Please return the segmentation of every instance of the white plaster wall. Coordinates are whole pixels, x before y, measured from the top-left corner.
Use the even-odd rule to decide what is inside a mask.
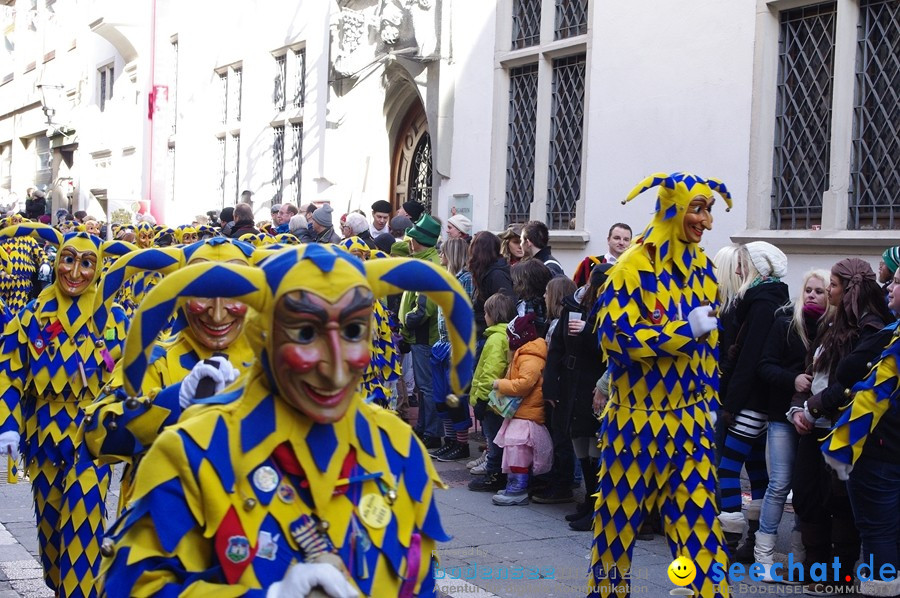
[[[729,235],[745,228],[755,10],[753,3],[694,0],[687,11],[683,3],[640,0],[623,3],[595,3],[592,34],[593,54],[587,59],[592,74],[587,106],[590,128],[586,135],[585,227],[592,235],[587,249],[557,252],[561,262],[571,272],[583,255],[605,253],[607,228],[618,220],[630,224],[637,234],[650,221],[656,193],[647,192],[624,207],[619,203],[637,183],[653,172],[687,171],[724,180],[734,198],[734,210],[725,214],[723,202],[716,202],[714,230],[706,235],[703,244],[711,255],[730,241]]]

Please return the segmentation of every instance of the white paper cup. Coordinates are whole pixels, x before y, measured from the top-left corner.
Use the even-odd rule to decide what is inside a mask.
[[[568,322],[583,321],[583,316],[581,312],[570,311],[568,315]],[[575,335],[577,334],[570,331],[572,330],[567,330],[569,335]]]

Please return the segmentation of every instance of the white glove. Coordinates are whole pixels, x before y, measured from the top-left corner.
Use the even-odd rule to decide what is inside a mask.
[[[826,463],[833,469],[834,469],[839,479],[843,481],[847,481],[853,469],[853,465],[844,463],[837,460],[826,453],[823,455]]]
[[[224,388],[236,380],[240,373],[224,356],[217,355],[205,360],[202,360],[196,364],[182,382],[179,392],[179,403],[183,410],[192,405],[195,399],[198,385],[203,378],[211,378],[215,383],[215,394],[221,393]]]
[[[313,589],[319,587],[331,598],[358,598],[358,592],[337,567],[327,563],[297,563],[290,567],[283,580],[270,586],[265,598],[299,598],[308,596]]]
[[[19,457],[20,434],[15,431],[9,431],[0,433],[0,454],[9,454],[15,462]]]
[[[691,329],[692,335],[695,339],[709,333],[717,328],[718,324],[718,319],[712,315],[713,307],[710,305],[702,305],[693,309],[688,315],[688,320]]]
[[[40,266],[39,273],[39,277],[42,279],[49,279],[51,273],[51,269],[50,265],[45,263]]]
[[[717,411],[711,411],[709,415],[711,424],[713,428],[715,428],[717,423],[718,418],[718,414]]]

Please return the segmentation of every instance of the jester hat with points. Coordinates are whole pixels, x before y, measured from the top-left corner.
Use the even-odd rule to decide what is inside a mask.
[[[622,202],[624,204],[651,188],[659,187],[653,219],[632,245],[632,250],[643,244],[656,247],[658,268],[663,261],[673,260],[685,274],[695,258],[705,262],[705,255],[693,244],[683,240],[683,219],[691,201],[698,197],[709,199],[713,197],[713,192],[719,194],[727,204],[727,212],[732,206],[732,198],[724,183],[716,179],[707,179],[688,173],[677,172],[672,174],[656,173],[647,177],[637,184]]]
[[[450,376],[451,388],[459,394],[467,387],[474,369],[474,352],[475,332],[472,306],[463,288],[446,270],[423,260],[405,259],[380,259],[364,263],[341,248],[316,243],[286,248],[269,257],[257,267],[217,263],[203,263],[188,266],[168,276],[149,293],[134,316],[126,343],[123,365],[125,391],[132,396],[141,386],[155,339],[179,304],[191,296],[209,296],[235,298],[249,305],[258,315],[247,326],[248,339],[258,357],[249,376],[267,380],[271,390],[274,382],[271,372],[273,314],[277,302],[288,292],[306,291],[333,302],[355,286],[371,290],[376,298],[409,290],[423,292],[444,310],[453,354]]]

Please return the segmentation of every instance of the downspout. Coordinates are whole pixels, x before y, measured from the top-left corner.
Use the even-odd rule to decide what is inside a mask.
[[[154,179],[153,175],[154,153],[154,124],[153,120],[155,109],[155,65],[157,0],[151,0],[150,47],[149,67],[150,71],[150,84],[147,92],[148,102],[149,138],[147,177],[147,187],[149,210],[151,214],[159,223],[163,222],[164,209],[154,201]]]

